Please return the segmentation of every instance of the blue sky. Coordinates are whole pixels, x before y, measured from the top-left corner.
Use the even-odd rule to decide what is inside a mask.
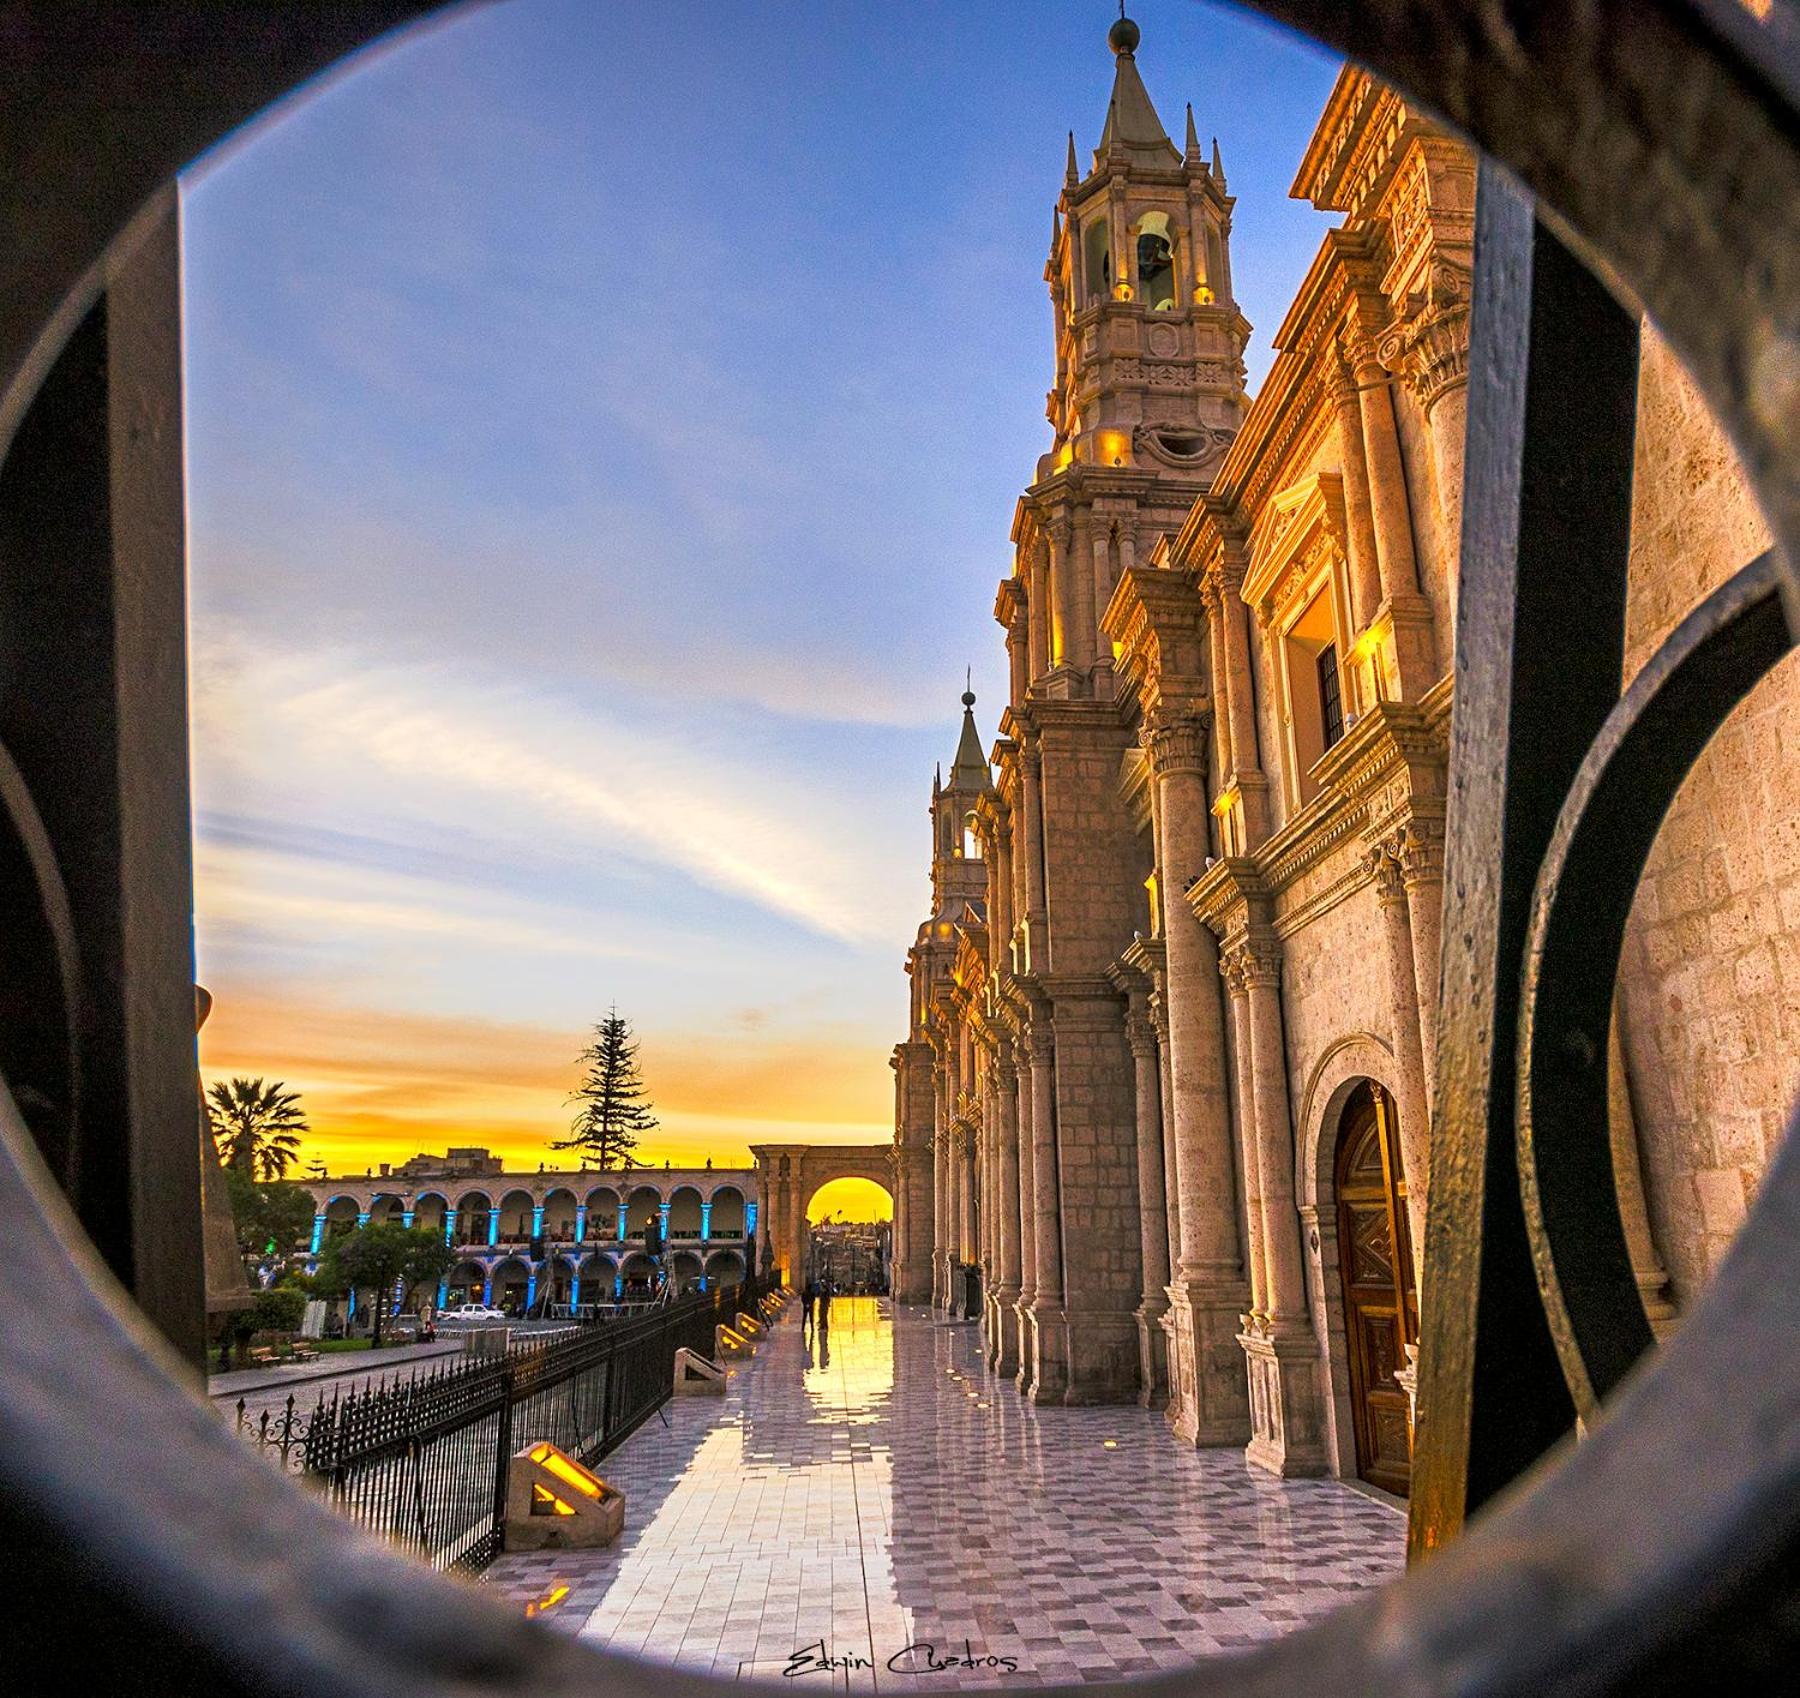
[[[972,664],[984,736],[1001,705],[1004,652],[990,614],[1015,497],[1046,445],[1051,319],[1041,272],[1070,126],[1087,162],[1112,83],[1102,0],[889,5],[505,0],[383,49],[195,165],[184,180],[201,973],[220,1000],[203,1057],[209,1069],[277,1074],[302,1087],[333,1166],[394,1158],[454,1138],[531,1154],[560,1129],[582,1028],[615,1002],[636,1021],[665,1128],[656,1153],[729,1159],[760,1137],[879,1137],[891,1115],[887,1052],[905,1027],[904,951],[925,908],[930,771],[953,748],[964,667]],[[1273,331],[1327,224],[1286,192],[1336,70],[1332,60],[1237,12],[1192,0],[1144,0],[1139,68],[1176,138],[1189,99],[1204,139],[1218,134],[1236,207],[1232,265],[1260,379]]]

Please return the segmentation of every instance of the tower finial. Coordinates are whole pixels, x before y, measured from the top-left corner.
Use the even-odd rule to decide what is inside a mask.
[[[1075,143],[1072,128],[1068,133],[1066,172],[1067,183],[1071,186],[1078,185],[1080,178]]]
[[[1186,106],[1186,123],[1185,150],[1187,161],[1196,164],[1201,163],[1201,158],[1193,110],[1191,102]]]
[[[1211,171],[1222,193],[1225,188],[1225,175],[1218,140],[1215,135],[1212,140],[1212,154]]]
[[[962,704],[966,709],[972,709],[976,701],[976,697],[972,690],[972,666],[966,667],[965,691],[961,698]]]
[[[1141,39],[1141,33],[1137,25],[1125,15],[1124,4],[1121,0],[1119,18],[1110,28],[1107,40],[1117,56],[1129,56],[1133,54]]]

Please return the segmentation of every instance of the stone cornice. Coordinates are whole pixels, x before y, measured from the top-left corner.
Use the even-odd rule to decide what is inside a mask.
[[[1217,860],[1181,894],[1195,917],[1221,937],[1243,928],[1250,902],[1264,900],[1270,893],[1261,867],[1254,856],[1233,856]]]
[[[1119,699],[1149,717],[1164,707],[1179,705],[1183,712],[1204,712],[1209,703],[1205,646],[1206,616],[1203,604],[1189,576],[1157,567],[1134,568],[1122,573],[1101,623],[1103,629],[1116,645],[1116,664],[1125,687]]]

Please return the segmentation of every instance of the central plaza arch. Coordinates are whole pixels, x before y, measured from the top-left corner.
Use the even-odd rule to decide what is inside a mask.
[[[757,1265],[761,1266],[765,1249],[772,1255],[775,1272],[790,1285],[801,1276],[806,1209],[815,1193],[826,1183],[842,1178],[864,1178],[882,1187],[892,1199],[898,1197],[892,1141],[879,1144],[839,1145],[813,1144],[769,1144],[752,1146],[762,1207],[763,1241],[756,1247]]]

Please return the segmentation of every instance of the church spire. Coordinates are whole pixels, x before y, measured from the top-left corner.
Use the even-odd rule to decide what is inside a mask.
[[[1155,110],[1135,65],[1135,50],[1142,36],[1137,24],[1125,16],[1121,6],[1121,16],[1109,30],[1108,41],[1116,56],[1115,82],[1096,158],[1103,161],[1115,144],[1144,163],[1166,164],[1180,159]]]
[[[1080,178],[1074,134],[1070,129],[1068,136],[1066,171],[1066,181],[1071,188],[1079,184]]]
[[[951,771],[949,789],[954,790],[984,790],[992,786],[992,776],[974,721],[972,712],[976,699],[972,689],[966,689],[962,696],[963,716],[960,736]]]
[[[1191,166],[1202,164],[1202,159],[1191,101],[1186,106],[1185,163]]]

